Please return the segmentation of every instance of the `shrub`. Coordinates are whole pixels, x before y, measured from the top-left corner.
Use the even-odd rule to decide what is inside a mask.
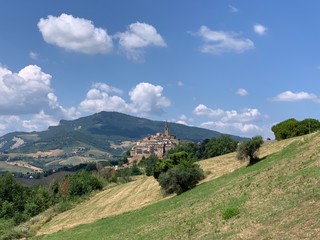
[[[96,177],[89,173],[84,171],[80,171],[71,177],[70,181],[70,185],[68,190],[71,197],[76,196],[81,196],[89,193],[94,190],[101,190],[103,186],[101,182]]]
[[[137,165],[137,164],[134,163],[132,167],[131,168],[131,175],[134,176],[141,175],[142,173],[140,169]]]
[[[167,172],[163,173],[161,173],[158,180],[160,185],[165,191],[165,192],[169,194],[174,193],[180,194],[196,186],[197,183],[204,178],[203,170],[198,167],[188,168],[182,166],[178,166],[168,170]]]

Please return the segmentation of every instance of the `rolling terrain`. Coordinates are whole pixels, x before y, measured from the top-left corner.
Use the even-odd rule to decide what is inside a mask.
[[[50,126],[47,131],[26,133],[27,132],[18,132],[10,133],[0,137],[0,161],[4,162],[0,166],[0,170],[13,169],[5,162],[12,161],[24,161],[29,164],[45,170],[49,169],[58,168],[65,165],[75,165],[86,162],[96,161],[115,160],[121,157],[139,140],[147,136],[157,134],[155,133],[164,131],[164,121],[154,121],[146,119],[115,112],[102,112],[70,121],[61,120],[59,126]],[[221,133],[201,128],[193,127],[175,123],[169,123],[170,134],[182,140],[189,140],[197,142],[207,138],[213,138],[221,135]],[[19,171],[28,171],[32,172],[32,169],[13,168]],[[244,139],[237,136],[230,136],[237,140]]]
[[[261,161],[252,166],[246,167],[246,163],[238,161],[233,153],[199,162],[208,177],[194,189],[180,195],[163,198],[160,193],[159,187],[153,179],[145,177],[134,182],[108,189],[94,196],[86,202],[69,211],[56,216],[39,230],[37,239],[317,239],[320,235],[319,221],[320,211],[316,210],[320,207],[320,152],[318,148],[320,144],[320,133],[309,135],[276,142],[267,143],[260,150]],[[85,214],[89,218],[82,218]],[[230,215],[225,216],[230,211]]]

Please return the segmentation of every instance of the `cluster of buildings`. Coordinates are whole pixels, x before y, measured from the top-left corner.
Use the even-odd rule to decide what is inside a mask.
[[[157,156],[159,158],[163,158],[170,149],[174,149],[178,144],[179,146],[179,140],[177,140],[175,136],[169,134],[169,129],[168,124],[169,123],[165,122],[164,131],[164,133],[158,133],[155,135],[147,137],[142,140],[138,141],[136,145],[130,151],[130,157],[129,161],[131,162],[136,161],[140,161],[143,157],[147,158],[153,155]]]

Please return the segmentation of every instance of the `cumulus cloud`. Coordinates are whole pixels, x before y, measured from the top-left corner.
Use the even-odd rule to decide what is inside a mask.
[[[212,109],[200,103],[193,111],[194,115],[205,117],[211,119],[215,119],[213,120],[207,121],[201,124],[200,127],[206,128],[217,131],[230,134],[245,136],[251,136],[267,132],[265,131],[266,130],[253,123],[263,118],[258,109],[250,108],[243,109],[239,111],[234,110]]]
[[[169,99],[163,95],[163,87],[159,85],[154,85],[150,83],[144,82],[142,82],[138,84],[128,93],[132,102],[131,105],[133,112],[139,113],[143,115],[146,114],[150,113],[156,115],[162,115],[164,112],[163,107],[168,107],[172,104],[171,103]]]
[[[221,117],[224,115],[225,111],[219,108],[214,110],[214,109],[209,108],[206,106],[202,104],[199,104],[193,111],[194,114],[199,116],[203,116],[212,118]]]
[[[121,93],[121,90],[111,87],[108,85],[104,83],[96,83],[91,86],[93,87],[88,91],[88,92],[85,99],[79,105],[79,110],[85,112],[89,112],[112,111],[125,112],[128,110],[128,106],[126,102],[121,97],[114,95],[111,94],[116,93]]]
[[[236,92],[237,95],[242,96],[246,96],[248,94],[247,90],[243,88],[239,88]]]
[[[248,137],[250,137],[263,134],[264,130],[264,129],[254,124],[250,123],[236,123],[238,122],[232,123],[228,123],[221,121],[213,122],[215,121],[209,121],[201,124],[200,127],[201,127],[205,128],[224,133],[229,134],[238,135]]]
[[[192,122],[195,120],[191,118],[189,118],[185,115],[183,113],[179,118],[178,120],[174,119],[173,118],[173,122],[174,122],[185,125],[190,126],[192,126],[187,122]]]
[[[20,120],[21,122],[22,128],[23,126],[24,131],[37,131],[45,129],[49,126],[54,126],[59,124],[59,119],[55,116],[47,114],[42,110],[39,113],[35,114],[28,119],[26,120]]]
[[[0,111],[3,115],[38,113],[42,108],[46,108],[48,105],[48,94],[52,92],[50,84],[52,76],[43,72],[42,72],[41,68],[35,65],[29,65],[24,68],[17,73],[14,73],[4,67],[0,67]]]
[[[218,118],[222,120],[224,122],[230,122],[234,121],[241,122],[248,122],[256,120],[260,118],[261,117],[261,113],[256,109],[252,109],[250,108],[244,109],[239,112],[235,110],[227,111],[220,109],[221,108],[216,109],[212,109],[202,104],[199,104],[193,111],[194,115],[202,116],[210,118]]]
[[[9,131],[17,131],[22,130],[21,127],[21,120],[18,116],[12,115],[5,115],[7,116],[2,115],[1,117],[0,115],[0,136],[1,136]]]
[[[9,132],[20,131],[28,131],[26,132],[35,131],[41,131],[48,128],[48,126],[51,126],[58,125],[61,118],[58,117],[53,115],[47,114],[42,110],[38,113],[34,114],[20,115],[22,116],[14,115],[8,115],[4,116],[4,115],[0,116],[0,136],[1,136]]]
[[[112,87],[104,83],[97,83],[93,84],[91,88],[88,92],[85,99],[79,105],[79,111],[84,112],[114,111],[129,113],[134,113],[140,115],[145,115],[149,114],[160,115],[164,112],[163,108],[170,106],[170,101],[163,94],[163,88],[158,85],[154,85],[150,83],[143,82],[138,84],[129,92],[130,102],[127,102],[121,97],[117,95],[122,94],[122,90]]]
[[[266,34],[268,29],[264,26],[260,24],[255,24],[253,27],[255,33],[259,35],[264,35]]]
[[[108,35],[107,31],[101,28],[95,27],[91,21],[83,18],[78,18],[64,13],[57,17],[50,15],[46,18],[41,18],[38,23],[38,27],[45,41],[50,44],[56,45],[67,50],[88,54],[108,53],[112,50],[113,46],[112,38]]]
[[[119,44],[120,48],[126,55],[130,59],[135,61],[139,61],[143,57],[145,48],[153,46],[160,47],[166,47],[167,45],[161,35],[157,32],[156,28],[151,25],[144,23],[137,22],[129,25],[126,32],[118,33],[115,36],[115,38],[119,39]]]
[[[240,53],[254,48],[254,44],[251,40],[247,38],[243,38],[238,34],[232,32],[216,31],[212,30],[205,26],[201,26],[199,30],[196,35],[200,36],[203,39],[204,43],[200,48],[201,52],[206,53],[217,55],[221,54],[225,52],[231,52]]]
[[[0,66],[0,134],[10,131],[23,131],[44,130],[50,125],[58,123],[60,119],[70,119],[78,117],[81,114],[74,108],[65,109],[58,103],[58,98],[54,93],[51,87],[51,75],[43,72],[41,68],[35,65],[29,65],[20,70],[18,73],[14,73],[5,67]],[[21,118],[23,116],[26,118]]]
[[[280,101],[291,102],[295,102],[305,100],[309,100],[320,103],[320,100],[318,96],[312,93],[308,93],[303,91],[299,92],[286,91],[279,94],[275,97],[270,100],[275,101]]]

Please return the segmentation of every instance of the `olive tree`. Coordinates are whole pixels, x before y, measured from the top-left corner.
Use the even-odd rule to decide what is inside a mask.
[[[257,157],[257,153],[263,143],[263,140],[261,136],[255,136],[251,140],[243,142],[242,142],[238,145],[237,152],[237,157],[239,160],[243,160],[247,159],[249,160],[249,164],[251,165],[257,162],[260,159]]]

